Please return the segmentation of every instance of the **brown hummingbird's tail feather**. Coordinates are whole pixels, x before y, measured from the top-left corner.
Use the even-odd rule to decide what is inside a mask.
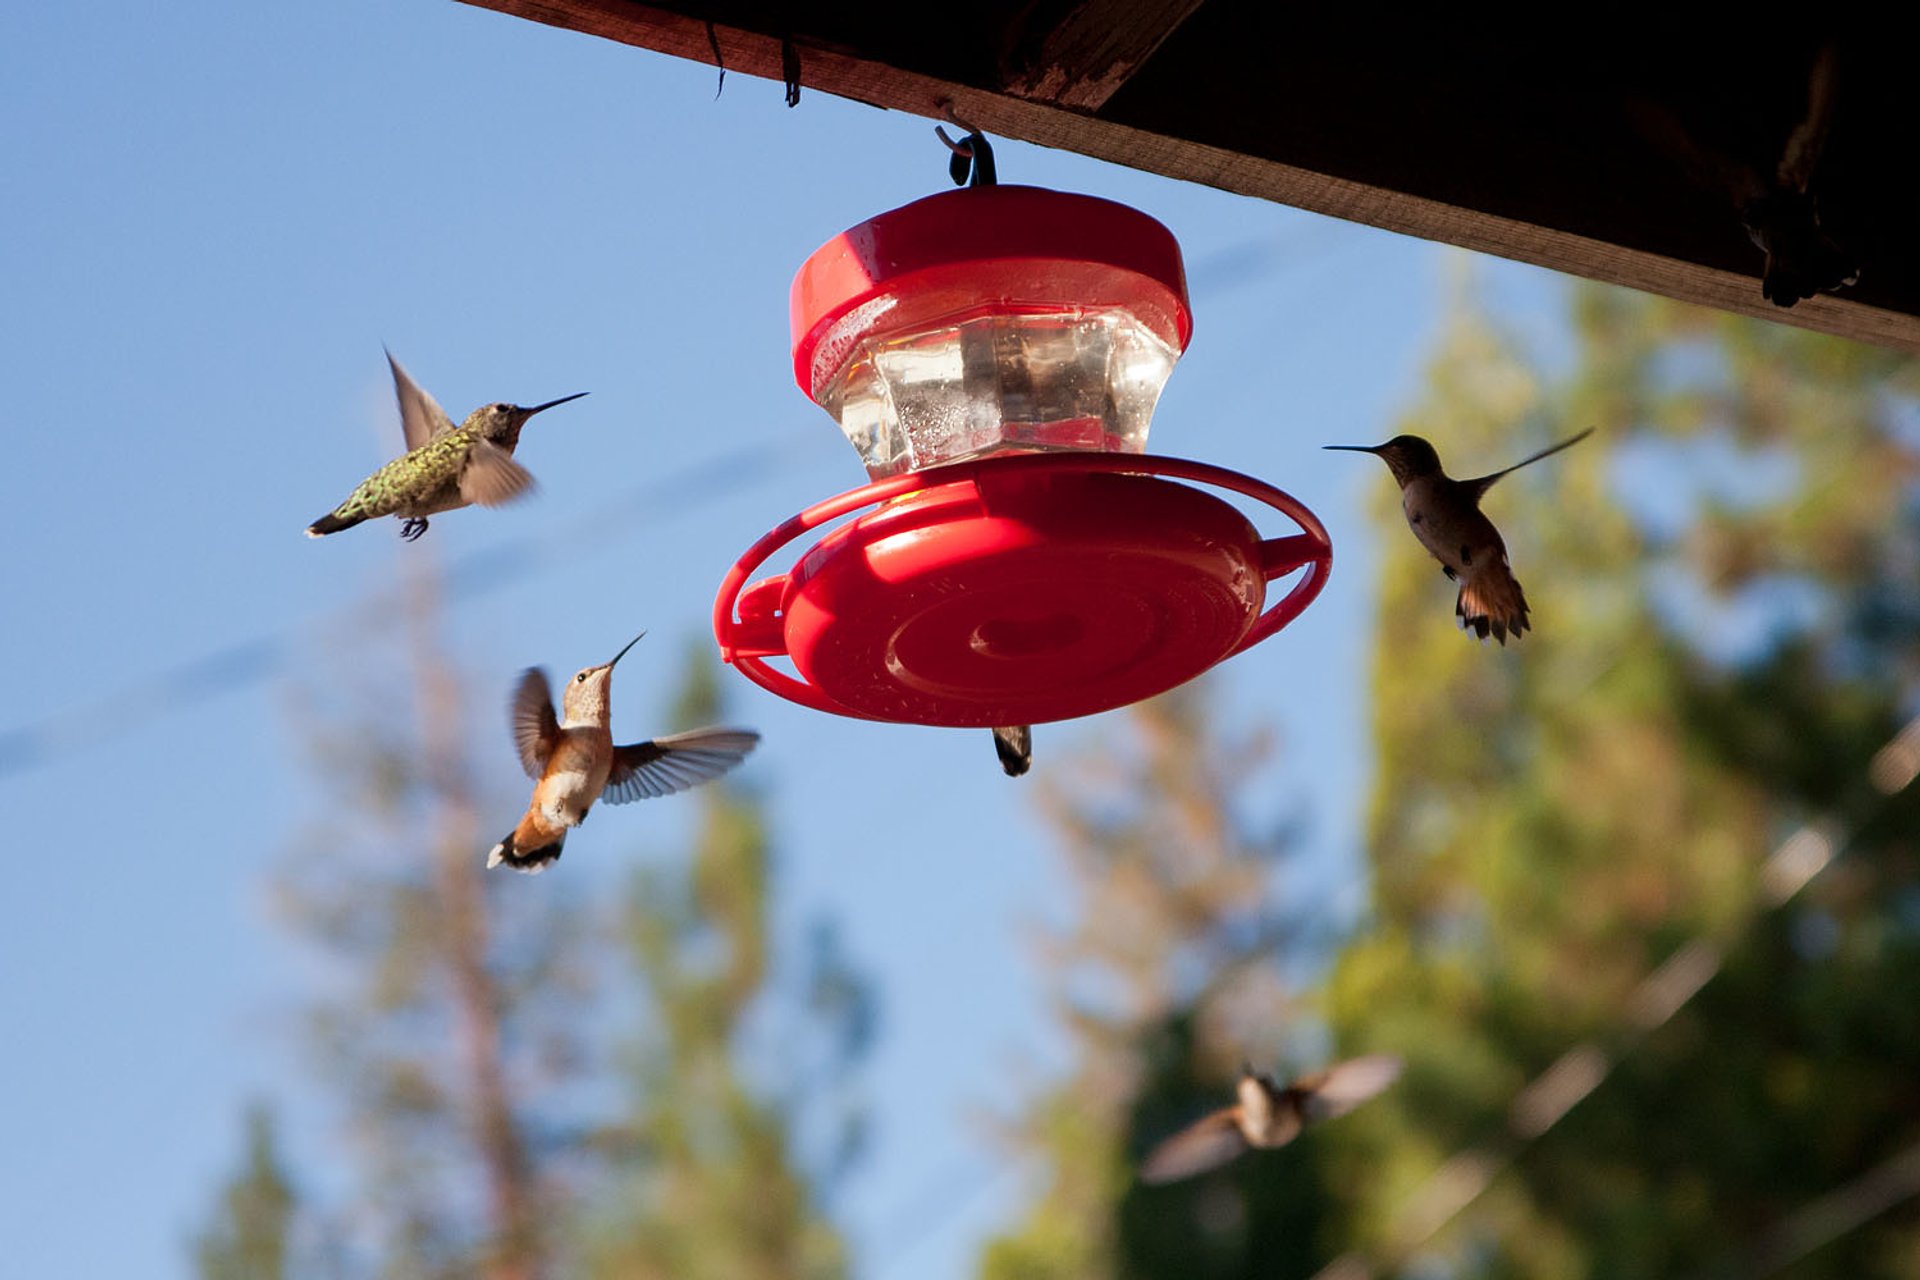
[[[336,514],[330,512],[312,523],[306,530],[307,537],[316,538],[344,530],[364,521],[367,517],[357,516],[343,518]]]
[[[1026,725],[997,727],[992,730],[994,746],[1004,772],[1011,777],[1023,776],[1030,769],[1032,753],[1031,727]]]
[[[503,864],[514,870],[530,874],[537,873],[561,856],[566,836],[566,827],[550,827],[539,820],[537,815],[529,812],[517,827],[492,848],[488,856],[487,867],[492,868]]]
[[[1490,633],[1503,647],[1509,633],[1516,639],[1530,628],[1528,605],[1521,587],[1504,563],[1496,562],[1475,569],[1461,585],[1456,606],[1456,614],[1463,629],[1471,631],[1483,641]]]

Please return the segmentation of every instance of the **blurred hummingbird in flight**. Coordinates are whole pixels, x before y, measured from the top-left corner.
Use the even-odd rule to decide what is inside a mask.
[[[601,798],[614,805],[678,792],[715,778],[740,764],[760,740],[757,731],[729,728],[705,728],[656,738],[625,746],[614,746],[610,732],[610,679],[613,668],[644,634],[643,630],[607,663],[578,671],[564,687],[561,716],[556,717],[547,678],[539,667],[525,670],[510,703],[511,730],[522,766],[536,784],[527,810],[515,828],[489,851],[487,867],[504,864],[518,871],[536,873],[560,856],[568,830],[581,824],[590,808]]]
[[[1252,1148],[1274,1149],[1294,1140],[1306,1125],[1342,1115],[1386,1089],[1401,1074],[1401,1059],[1391,1055],[1371,1055],[1347,1060],[1283,1085],[1246,1065],[1236,1086],[1237,1103],[1208,1115],[1158,1144],[1142,1163],[1138,1177],[1146,1184],[1161,1184],[1194,1176],[1226,1164]]]
[[[1495,526],[1478,507],[1483,494],[1501,477],[1579,442],[1593,432],[1592,427],[1500,471],[1470,480],[1456,480],[1446,476],[1434,447],[1422,437],[1402,434],[1379,446],[1324,446],[1328,449],[1372,453],[1384,460],[1401,489],[1404,514],[1416,538],[1441,564],[1446,577],[1459,583],[1456,613],[1462,627],[1484,640],[1490,633],[1502,646],[1510,633],[1516,638],[1529,629],[1529,609],[1521,587],[1511,572],[1504,542]]]
[[[317,538],[384,515],[403,517],[402,538],[412,542],[426,531],[429,516],[473,504],[497,506],[518,498],[533,486],[533,476],[512,457],[525,423],[534,415],[587,394],[578,393],[531,407],[495,403],[473,410],[458,428],[432,396],[418,386],[388,351],[408,453],[386,464],[360,484],[342,504],[307,527],[307,536]]]

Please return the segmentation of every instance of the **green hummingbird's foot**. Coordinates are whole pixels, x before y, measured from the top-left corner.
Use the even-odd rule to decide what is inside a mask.
[[[426,531],[428,527],[428,520],[424,518],[413,517],[405,519],[400,535],[403,541],[410,542],[418,540]]]

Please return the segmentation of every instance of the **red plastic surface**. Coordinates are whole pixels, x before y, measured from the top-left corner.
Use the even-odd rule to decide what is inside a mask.
[[[811,399],[837,374],[860,340],[872,334],[915,329],[970,314],[1125,307],[1177,351],[1184,351],[1193,330],[1178,242],[1162,224],[1133,208],[1095,197],[1024,186],[988,186],[951,190],[884,213],[837,236],[810,256],[795,276],[789,301],[796,381]]]
[[[1320,592],[1332,553],[1319,521],[1291,496],[1247,476],[1194,462],[1149,456],[1048,454],[993,458],[889,478],[818,504],[767,534],[732,568],[716,599],[715,630],[723,657],[764,688],[816,709],[871,719],[963,727],[1056,721],[1125,705],[1178,685],[1283,627]],[[1161,476],[1194,480],[1249,495],[1290,516],[1304,532],[1267,540],[1229,503]],[[877,502],[877,508],[821,537],[787,573],[745,584],[772,553],[802,534]],[[1263,613],[1267,582],[1305,568],[1283,599]],[[767,657],[791,656],[800,680],[773,668]]]

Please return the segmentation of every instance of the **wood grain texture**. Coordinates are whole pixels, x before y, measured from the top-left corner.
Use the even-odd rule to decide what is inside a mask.
[[[1474,207],[1475,183],[1454,181],[1447,197],[1378,185],[1273,158],[1286,140],[1269,145],[1255,123],[1230,118],[1217,132],[1250,140],[1242,151],[1099,116],[1084,103],[1117,105],[1110,96],[1121,79],[1127,95],[1145,96],[1144,79],[1116,70],[1143,44],[1189,39],[1193,9],[1183,0],[1088,3],[1049,33],[1064,69],[1057,85],[1044,68],[1016,94],[991,65],[963,77],[930,74],[863,56],[848,44],[849,19],[825,34],[713,23],[669,9],[619,0],[463,0],[470,4],[712,65],[717,40],[727,71],[780,81],[783,40],[790,37],[799,55],[804,88],[943,121],[949,109],[987,132],[1406,234],[1698,304],[1920,354],[1920,307],[1905,269],[1867,274],[1860,289],[1870,296],[1818,296],[1785,310],[1763,300],[1759,285],[1760,256],[1751,252],[1732,214],[1706,197],[1672,214],[1674,251],[1664,252],[1564,228],[1612,225],[1585,206],[1557,226]],[[1103,17],[1126,21],[1129,14],[1151,25],[1133,44],[1101,44],[1091,25]],[[763,5],[714,6],[769,26]],[[1649,158],[1646,175],[1655,188],[1674,179]],[[1151,102],[1127,104],[1130,119],[1155,118]],[[896,55],[930,62],[892,33]],[[1632,190],[1614,197],[1621,210],[1639,213]],[[1804,88],[1786,82],[1781,91],[1804,102]],[[1555,138],[1534,136],[1533,146],[1555,146]],[[1323,135],[1317,155],[1332,154]],[[1322,131],[1339,125],[1311,120]]]

